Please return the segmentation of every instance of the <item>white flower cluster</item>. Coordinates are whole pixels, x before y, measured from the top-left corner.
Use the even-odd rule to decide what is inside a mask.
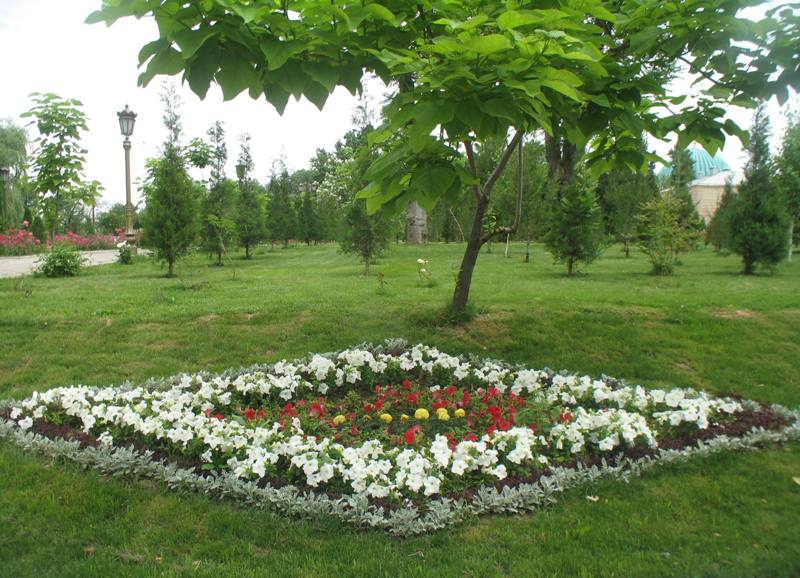
[[[396,354],[360,349],[347,350],[332,356],[313,355],[308,361],[280,362],[269,370],[245,371],[233,376],[180,375],[166,388],[93,388],[82,386],[51,389],[15,404],[10,415],[20,430],[29,429],[35,421],[63,415],[79,421],[83,430],[96,436],[104,446],[122,446],[134,436],[169,443],[176,450],[231,472],[239,478],[256,479],[287,475],[313,488],[335,482],[348,486],[354,494],[379,498],[422,493],[427,496],[439,494],[448,479],[478,472],[492,479],[504,479],[512,468],[529,472],[548,463],[547,454],[559,449],[578,454],[588,449],[603,451],[640,444],[653,448],[658,447],[653,425],[673,426],[688,423],[705,429],[717,414],[741,412],[742,407],[737,401],[713,398],[691,389],[649,390],[639,387],[615,387],[602,380],[511,367],[495,362],[474,364],[420,344]],[[402,448],[371,440],[351,446],[306,434],[296,417],[288,428],[278,423],[247,424],[243,419],[218,419],[213,413],[231,405],[233,396],[243,396],[257,404],[283,403],[309,392],[325,394],[329,388],[361,384],[363,372],[368,370],[375,379],[383,379],[385,372],[412,372],[416,376],[447,375],[448,382],[428,383],[432,390],[454,382],[477,389],[496,388],[559,408],[571,407],[570,417],[553,426],[548,435],[537,435],[531,428],[517,427],[457,443],[437,434],[428,447]]]

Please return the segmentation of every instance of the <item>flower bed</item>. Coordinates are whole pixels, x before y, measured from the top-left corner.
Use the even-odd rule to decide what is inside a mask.
[[[36,253],[40,248],[40,241],[34,237],[34,235],[23,227],[21,230],[11,229],[4,232],[0,232],[0,256],[13,256],[28,255]]]
[[[134,463],[134,472],[225,495],[239,495],[293,514],[324,513],[405,535],[438,528],[483,511],[522,511],[546,504],[557,490],[607,474],[623,475],[669,455],[686,456],[694,451],[797,437],[798,414],[737,399],[713,397],[691,389],[650,390],[606,378],[598,379],[516,367],[493,361],[472,362],[420,345],[411,348],[388,342],[386,346],[368,347],[217,375],[183,375],[158,383],[108,388],[73,387],[52,389],[6,407],[1,434],[46,451],[51,439],[75,439],[68,453],[87,451],[100,469],[115,471],[114,462]],[[159,467],[152,459],[168,462]]]

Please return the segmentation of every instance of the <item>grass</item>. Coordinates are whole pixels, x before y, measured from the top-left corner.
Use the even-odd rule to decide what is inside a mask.
[[[579,277],[568,278],[538,246],[532,264],[521,263],[522,247],[514,245],[509,260],[499,252],[480,256],[471,297],[478,316],[459,327],[440,325],[463,245],[432,245],[424,248],[396,247],[371,269],[384,272],[387,286],[382,292],[375,277],[361,277],[359,264],[331,246],[262,250],[250,261],[234,259],[221,269],[198,257],[180,267],[178,279],[165,279],[159,266],[143,260],[130,267],[115,265],[92,268],[76,279],[0,280],[0,328],[4,336],[0,357],[0,397],[23,397],[38,389],[77,383],[102,385],[205,368],[215,370],[398,337],[439,346],[449,352],[483,354],[536,367],[547,366],[598,375],[604,373],[649,386],[691,386],[800,407],[800,266],[784,265],[775,276],[741,277],[739,260],[704,251],[686,256],[674,279],[652,277],[641,254],[626,260],[615,246]],[[332,521],[294,521],[193,495],[178,495],[148,482],[109,480],[70,464],[52,463],[3,443],[0,456],[0,575],[119,576],[179,575],[362,576],[792,576],[800,573],[800,488],[791,478],[800,475],[800,448],[797,444],[748,454],[731,454],[659,470],[627,485],[610,483],[568,493],[554,508],[531,515],[490,517],[430,536],[400,541],[378,533],[360,532]],[[417,257],[429,258],[434,282],[423,287],[417,275]],[[585,498],[587,492],[601,496],[597,504]]]

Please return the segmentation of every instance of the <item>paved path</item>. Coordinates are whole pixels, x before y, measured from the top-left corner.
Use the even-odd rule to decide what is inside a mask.
[[[41,255],[31,255],[29,256],[5,257],[0,257],[0,278],[18,277],[30,274],[38,267],[38,261]],[[117,260],[117,250],[99,250],[95,251],[85,251],[81,252],[82,256],[87,259],[85,265],[90,266],[112,263]]]

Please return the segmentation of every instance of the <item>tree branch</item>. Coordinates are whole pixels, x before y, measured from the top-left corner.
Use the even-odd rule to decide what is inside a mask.
[[[469,167],[473,177],[477,180],[478,178],[477,169],[471,141],[465,139],[464,144]],[[473,185],[473,191],[477,200],[479,200],[484,196],[478,183]]]
[[[493,231],[485,233],[482,238],[482,243],[488,242],[493,237],[497,235],[504,234],[509,235],[515,233],[519,225],[521,218],[521,211],[522,207],[524,174],[523,173],[523,143],[520,130],[520,139],[517,146],[518,154],[517,192],[517,197],[516,202],[514,219],[512,225],[504,227],[496,227]]]
[[[515,148],[521,141],[524,131],[518,130],[508,144],[496,166],[483,186],[483,196],[487,199],[490,195],[492,190],[507,164]]]

